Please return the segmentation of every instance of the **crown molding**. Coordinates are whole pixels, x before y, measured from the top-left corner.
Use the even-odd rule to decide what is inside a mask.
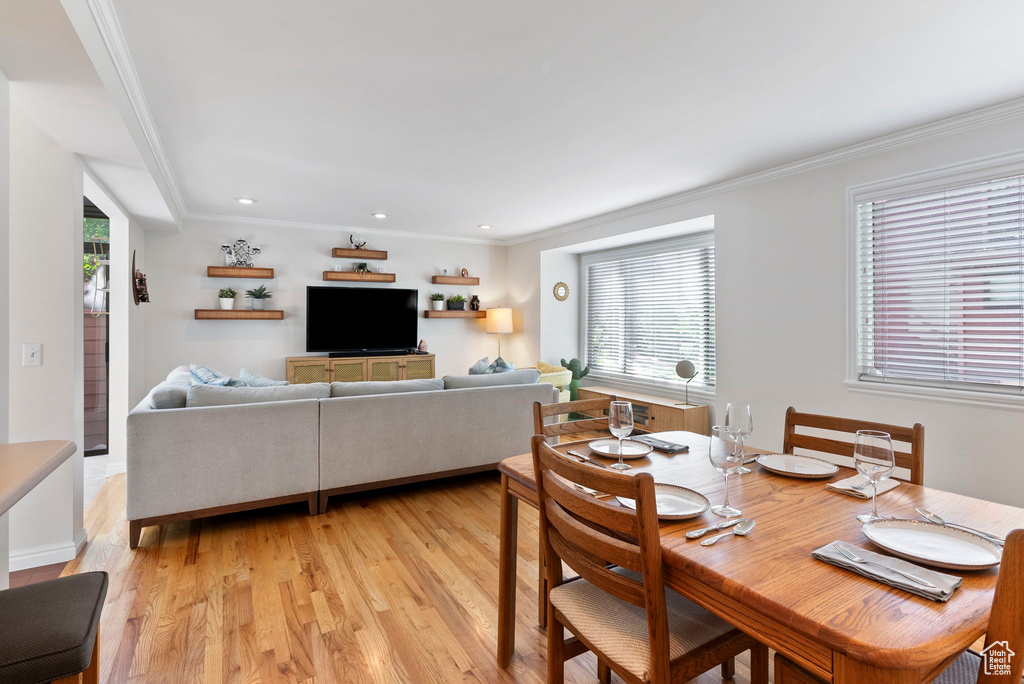
[[[515,245],[583,229],[590,228],[648,213],[674,207],[757,184],[882,153],[940,137],[1024,116],[1024,98],[1020,98],[918,126],[733,179],[697,188],[514,238],[503,241],[507,245]]]

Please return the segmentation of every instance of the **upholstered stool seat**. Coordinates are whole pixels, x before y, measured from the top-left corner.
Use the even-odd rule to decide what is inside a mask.
[[[976,684],[981,662],[981,658],[976,654],[970,651],[965,651],[934,680],[932,684]]]
[[[101,612],[108,585],[107,572],[91,572],[0,591],[0,682],[15,682],[27,684],[52,681],[78,674],[88,669],[93,659]]]

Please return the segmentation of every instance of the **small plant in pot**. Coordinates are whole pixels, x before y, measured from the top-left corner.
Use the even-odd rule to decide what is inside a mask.
[[[434,293],[429,296],[431,301],[433,310],[440,311],[444,309],[444,295],[441,293]]]
[[[448,310],[464,310],[466,301],[465,297],[461,295],[455,295],[450,297],[448,301]]]
[[[272,293],[267,289],[265,285],[262,285],[257,288],[251,289],[246,291],[246,295],[250,300],[252,310],[265,310],[266,300],[272,298]]]
[[[230,310],[234,308],[236,294],[238,292],[231,288],[225,288],[219,290],[218,296],[220,304],[220,308],[224,310]]]

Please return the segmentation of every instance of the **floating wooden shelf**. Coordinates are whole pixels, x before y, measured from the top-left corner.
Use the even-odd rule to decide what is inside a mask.
[[[388,252],[384,250],[360,250],[349,248],[333,248],[332,253],[332,257],[337,258],[349,258],[357,260],[387,260],[388,256]]]
[[[272,279],[276,276],[273,268],[209,266],[207,268],[207,277],[216,278],[241,278],[264,279]]]
[[[479,277],[446,276],[432,276],[432,284],[463,285],[479,285],[480,281]]]
[[[323,271],[323,281],[345,281],[368,282],[376,282],[391,283],[396,282],[396,274],[390,273],[380,273],[372,272],[360,273],[352,271]]]
[[[195,320],[283,320],[284,310],[249,310],[245,309],[233,310],[211,309],[196,309],[194,315]]]
[[[471,310],[444,310],[440,311],[432,310],[428,310],[424,311],[424,318],[486,318],[486,310],[473,311]]]

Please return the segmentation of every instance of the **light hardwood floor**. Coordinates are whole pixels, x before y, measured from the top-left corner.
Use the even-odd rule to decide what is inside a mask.
[[[63,574],[97,570],[110,572],[110,585],[101,624],[101,682],[365,682],[370,683],[545,682],[545,635],[537,627],[537,515],[530,507],[520,507],[516,656],[507,671],[496,666],[499,481],[495,473],[333,499],[326,515],[310,517],[302,504],[145,529],[139,549],[128,550],[124,475],[111,476],[85,511],[89,545]],[[596,660],[588,653],[566,664],[566,682],[596,682]],[[744,655],[738,664],[735,683],[749,683]],[[716,670],[693,681],[708,684],[722,682]]]

